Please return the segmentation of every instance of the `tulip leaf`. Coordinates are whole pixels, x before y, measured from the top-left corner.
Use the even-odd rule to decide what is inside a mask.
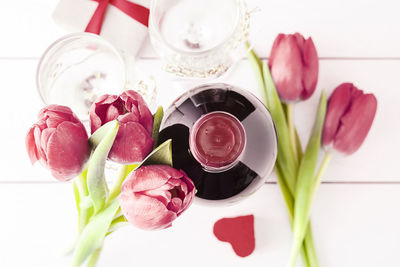
[[[107,158],[113,144],[119,128],[119,124],[117,120],[114,120],[111,125],[104,124],[107,129],[107,133],[103,135],[103,137],[92,154],[88,164],[87,183],[88,191],[94,207],[95,213],[98,213],[104,206],[106,202],[108,191],[107,182],[106,184],[104,169]]]
[[[128,225],[129,225],[129,223],[125,217],[126,216],[122,215],[120,216],[115,216],[115,217],[110,225],[110,226],[106,235],[106,236],[125,226]]]
[[[287,108],[285,104],[280,101],[266,62],[263,64],[254,51],[250,50],[248,54],[248,58],[253,68],[260,89],[262,89],[263,96],[267,107],[270,111],[276,127],[278,138],[278,157],[275,167],[278,183],[281,189],[288,211],[291,224],[293,223],[295,185],[296,181],[296,165],[292,165],[297,163],[291,146],[290,137],[288,133],[287,116]],[[301,248],[301,253],[304,259],[305,266],[316,266],[309,263],[314,262],[315,256],[311,228],[309,227],[306,235],[306,239]],[[302,151],[301,144],[296,131],[295,132],[296,149],[300,152]],[[300,162],[302,157],[302,153],[298,153],[298,162]],[[289,161],[284,160],[289,157]],[[285,158],[282,154],[287,155]]]
[[[172,140],[168,139],[151,152],[140,164],[134,165],[128,165],[125,170],[125,179],[128,174],[142,166],[151,165],[167,165],[173,167],[172,152]],[[122,183],[124,181],[121,181],[121,185]]]
[[[102,140],[108,133],[109,131],[115,127],[115,121],[111,121],[106,123],[99,128],[90,136],[89,141],[89,142],[92,147],[93,148],[97,147]]]
[[[322,92],[312,132],[301,162],[299,167],[296,187],[293,228],[293,234],[294,238],[292,246],[291,257],[290,256],[289,266],[295,266],[297,257],[305,236],[307,228],[312,200],[312,192],[314,180],[314,176],[321,144],[321,139],[327,104],[324,92]]]
[[[297,131],[295,127],[294,129],[294,138],[297,154],[297,162],[301,162],[302,155],[303,155],[301,142]],[[287,121],[289,121],[288,114],[288,105],[284,103],[282,103],[282,105],[285,115]]]
[[[298,135],[298,133],[296,129],[294,130],[295,138],[295,143],[297,151],[298,161],[299,162],[301,162],[301,160],[303,156],[302,147],[300,139]]]
[[[153,116],[153,126],[152,137],[154,141],[154,148],[156,148],[158,144],[159,135],[159,131],[160,127],[163,117],[164,114],[162,106],[159,106],[156,112]]]
[[[161,165],[168,165],[172,167],[173,166],[172,155],[172,140],[168,139],[151,152],[136,168],[136,169],[142,166],[149,165],[156,165],[154,164]]]
[[[80,195],[76,180],[74,178],[73,183],[73,191],[74,193],[76,206],[78,214],[78,229],[79,227],[81,215],[80,204]]]
[[[92,218],[83,231],[78,241],[73,257],[73,266],[81,266],[85,261],[94,251],[102,246],[105,237],[108,232],[110,226],[119,207],[118,199],[114,199],[107,207]]]
[[[93,213],[93,207],[92,202],[89,196],[87,185],[87,174],[88,168],[86,167],[81,173],[73,182],[73,187],[78,214],[78,232],[81,233],[84,228],[89,220]]]
[[[255,76],[256,74],[256,78],[258,85],[258,86],[261,90],[262,87],[262,93],[265,101],[267,98],[266,93],[264,80],[262,68],[262,62],[260,59],[252,49],[248,51],[248,58],[251,65],[254,71]],[[249,48],[249,46],[247,43],[247,48]]]
[[[285,114],[271,75],[269,69],[267,62],[263,62],[263,67],[264,87],[266,99],[266,105],[269,110],[274,121],[278,138],[278,152],[277,161],[284,177],[285,177],[288,188],[292,195],[294,195],[296,182],[296,161],[291,144],[288,127]]]

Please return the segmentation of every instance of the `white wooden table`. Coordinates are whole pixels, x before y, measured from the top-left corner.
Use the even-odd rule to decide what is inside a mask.
[[[376,95],[378,100],[378,110],[374,124],[362,148],[351,157],[334,156],[315,200],[312,212],[312,220],[317,251],[321,267],[353,267],[400,266],[400,175],[398,166],[400,162],[400,87],[399,83],[400,65],[400,2],[393,0],[338,0],[332,1],[302,0],[298,1],[282,0],[271,1],[248,0],[249,8],[259,7],[261,11],[252,16],[251,40],[260,56],[267,57],[274,38],[279,32],[290,33],[297,31],[312,36],[320,55],[320,75],[317,91],[311,99],[296,106],[296,121],[303,143],[309,134],[319,92],[323,89],[329,94],[335,86],[346,81],[354,82],[359,87]],[[0,5],[0,119],[0,267],[17,266],[67,266],[68,258],[63,256],[63,250],[74,238],[76,216],[71,183],[58,183],[38,164],[31,167],[25,148],[24,140],[27,130],[36,119],[37,113],[42,106],[35,88],[35,72],[39,57],[50,43],[66,33],[54,24],[50,16],[57,1],[46,0],[2,1]],[[256,194],[236,206],[221,208],[207,208],[194,205],[178,219],[170,229],[154,232],[144,232],[131,227],[126,227],[107,238],[98,266],[124,266],[147,267],[170,266],[209,266],[213,267],[258,266],[283,267],[287,261],[291,242],[291,233],[283,200],[277,185],[272,177],[271,182],[262,187]],[[224,216],[237,216],[251,213],[255,215],[256,248],[253,254],[245,258],[236,257],[229,244],[218,242],[212,233],[213,222]],[[160,63],[148,41],[142,51],[139,63],[145,71],[156,77],[161,103],[165,106],[183,90],[181,84],[167,80],[160,69]],[[249,63],[243,58],[231,72],[220,80],[246,88],[259,95]]]

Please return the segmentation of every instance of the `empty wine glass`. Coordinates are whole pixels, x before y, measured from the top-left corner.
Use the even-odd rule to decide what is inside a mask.
[[[212,78],[217,77],[224,73],[241,55],[240,51],[244,49],[244,44],[248,37],[249,23],[249,13],[243,0],[162,0],[154,0],[151,5],[149,23],[149,32],[153,46],[162,58],[164,62],[163,69],[168,72],[185,78]]]
[[[101,95],[106,93],[111,94],[118,94],[122,92],[124,88],[126,80],[126,73],[125,64],[120,54],[114,47],[101,37],[97,35],[89,33],[74,33],[65,36],[54,42],[45,52],[41,58],[37,70],[37,87],[41,98],[45,104],[56,104],[69,106],[80,119],[84,120],[88,120],[88,111],[92,103]]]

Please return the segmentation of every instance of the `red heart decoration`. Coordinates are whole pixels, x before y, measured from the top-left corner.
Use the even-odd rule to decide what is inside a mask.
[[[230,243],[234,251],[238,256],[243,257],[249,256],[253,252],[255,248],[254,221],[254,215],[247,215],[231,218],[223,218],[215,222],[213,231],[215,236],[221,241]]]

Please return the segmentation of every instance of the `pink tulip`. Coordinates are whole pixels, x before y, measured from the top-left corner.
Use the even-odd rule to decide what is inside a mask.
[[[151,113],[140,94],[132,90],[123,92],[120,96],[114,95],[103,95],[91,106],[90,111],[91,129],[92,133],[104,124],[113,120],[118,119],[120,124],[118,133],[108,157],[113,161],[124,164],[128,164],[142,161],[152,150],[154,142],[152,138],[153,118]]]
[[[324,124],[323,137],[323,145],[328,145],[332,143],[334,148],[339,151],[346,154],[352,154],[361,146],[369,131],[373,122],[377,108],[377,100],[373,94],[364,94],[362,90],[357,89],[352,83],[343,83],[336,88],[330,97],[328,104],[327,112]]]
[[[39,121],[31,127],[26,137],[26,146],[32,164],[39,160],[43,166],[49,169],[54,177],[61,181],[67,181],[78,175],[82,170],[90,154],[90,147],[86,131],[82,123],[68,107],[55,105],[49,105],[41,110],[38,116]]]
[[[297,33],[293,34],[279,34],[276,38],[271,49],[270,58],[268,63],[271,73],[273,79],[280,97],[283,101],[295,101],[299,99],[304,100],[308,99],[313,93],[315,91],[318,78],[318,71],[319,65],[317,52],[311,37],[306,40],[304,38],[301,34]]]
[[[195,193],[195,188],[193,183],[182,170],[180,171],[166,165],[151,165],[144,166],[131,173],[122,185],[120,198],[119,200],[122,211],[128,221],[139,228],[148,230],[161,229],[166,228],[171,226],[173,221],[184,211],[189,207],[193,200]]]

